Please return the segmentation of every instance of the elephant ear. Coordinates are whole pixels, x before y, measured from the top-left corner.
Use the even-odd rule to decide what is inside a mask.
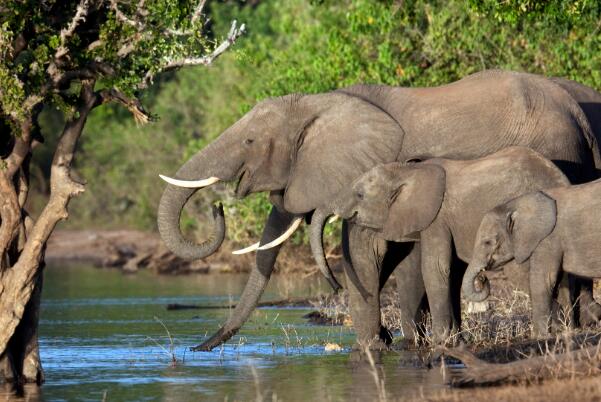
[[[398,171],[395,198],[390,207],[386,223],[383,229],[384,238],[391,241],[401,241],[416,240],[418,233],[426,228],[434,221],[441,207],[445,192],[446,184],[446,175],[444,169],[437,165],[421,163],[403,167]]]
[[[512,248],[513,248],[514,258],[517,263],[522,263],[529,259],[538,244],[552,232],[556,224],[557,209],[555,200],[540,191],[519,197],[511,201],[507,205],[507,209],[506,226]]]
[[[363,100],[355,97],[339,93],[331,93],[322,95],[329,98],[329,108],[316,116],[306,117],[310,122],[293,142],[297,144],[292,159],[293,163],[284,196],[285,209],[292,213],[305,213],[332,202],[340,191],[351,184],[353,180],[376,165],[394,161],[400,150],[403,138],[402,128],[387,113]]]

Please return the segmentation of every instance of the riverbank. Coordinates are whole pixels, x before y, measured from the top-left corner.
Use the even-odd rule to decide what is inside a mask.
[[[98,305],[104,310],[111,305],[119,315],[119,324],[110,323],[101,331],[123,334],[123,306],[132,306],[131,342],[140,341],[140,351],[134,352],[122,346],[122,340],[115,340],[110,349],[122,347],[121,356],[137,363],[124,366],[126,370],[140,372],[140,379],[147,375],[147,367],[155,364],[153,359],[145,360],[137,356],[147,356],[153,344],[146,338],[160,339],[163,328],[153,317],[159,317],[177,340],[177,352],[181,361],[176,369],[189,374],[190,379],[199,374],[196,359],[186,356],[187,348],[218,327],[245,283],[245,275],[221,275],[220,272],[241,272],[252,266],[254,255],[238,257],[222,251],[220,257],[203,261],[210,268],[191,272],[215,273],[211,275],[174,276],[170,275],[155,276],[150,272],[155,256],[163,253],[158,236],[144,232],[128,231],[59,231],[49,244],[48,261],[96,261],[95,266],[112,266],[123,269],[131,261],[146,261],[137,275],[121,275],[117,269],[104,272],[74,267],[61,274],[66,267],[52,267],[54,276],[49,276],[47,289],[55,292],[53,298],[76,297],[73,311]],[[319,275],[276,275],[272,280],[265,299],[278,301],[267,302],[225,347],[228,363],[237,364],[240,354],[253,354],[265,344],[261,355],[270,365],[277,364],[294,350],[293,354],[319,356],[307,358],[307,364],[327,365],[324,345],[331,343],[347,348],[354,339],[347,295],[325,296],[331,292]],[[452,401],[468,399],[523,400],[563,400],[567,393],[577,400],[593,400],[599,396],[598,388],[593,387],[600,377],[579,377],[545,380],[538,384],[527,384],[456,390],[444,388],[440,367],[426,368],[430,357],[427,349],[410,358],[396,352],[387,353],[381,366],[386,373],[384,386],[389,400],[437,400]],[[464,335],[472,351],[487,362],[503,363],[539,353],[544,350],[530,341],[529,298],[524,292],[515,291],[503,275],[492,277],[492,294],[487,311],[463,316]],[[395,332],[401,329],[394,281],[387,283],[381,298],[384,324]],[[288,244],[283,251],[286,257],[279,269],[299,272],[315,270],[313,263],[293,254],[303,251]],[[45,308],[46,326],[52,317],[48,312],[53,307],[62,318],[66,304],[50,297]],[[274,383],[265,382],[262,390],[267,394],[284,392]],[[140,303],[145,303],[144,327],[148,334],[140,336]],[[222,271],[219,264],[239,264],[243,258],[248,265],[239,269],[227,268]],[[217,365],[223,359],[218,352],[203,355],[201,361],[214,358]],[[279,301],[286,299],[285,306],[299,304],[308,308],[304,311],[281,307]],[[358,381],[363,389],[373,387],[371,375]],[[345,355],[334,366],[340,371],[348,370]],[[108,301],[86,302],[91,294],[97,294]],[[67,339],[55,352],[62,353],[64,348],[76,342]],[[403,386],[399,385],[408,376],[415,376],[415,382]],[[48,384],[64,390],[57,377]],[[51,373],[56,370],[50,357],[45,356]],[[45,340],[44,350],[54,353],[49,340]],[[112,372],[106,370],[107,384],[113,380]],[[169,305],[200,308],[168,309]],[[90,311],[84,312],[78,319],[95,315]],[[203,376],[215,376],[208,367]],[[300,373],[289,373],[291,378],[299,379]],[[64,326],[54,334],[63,336]],[[422,395],[415,390],[422,387],[426,390]],[[368,393],[377,397],[377,388]],[[53,334],[47,326],[44,333]],[[125,297],[116,304],[116,297]],[[419,364],[423,354],[425,364]],[[74,325],[71,330],[76,330],[80,324]]]
[[[159,274],[188,274],[231,273],[248,272],[254,264],[254,253],[242,255],[232,255],[232,245],[227,242],[214,254],[204,259],[193,261],[187,261],[177,257],[165,247],[157,233],[132,230],[55,230],[49,240],[46,252],[46,261],[50,263],[73,262],[87,263],[99,267],[109,267],[123,270],[128,273],[134,273],[143,268]],[[276,272],[297,272],[305,274],[318,273],[308,247],[285,245],[276,264]],[[340,270],[337,261],[341,258],[336,253],[329,256],[333,270]]]

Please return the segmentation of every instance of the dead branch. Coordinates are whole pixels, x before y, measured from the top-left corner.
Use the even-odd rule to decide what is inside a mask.
[[[67,54],[68,52],[66,45],[67,40],[72,36],[75,30],[80,23],[84,21],[88,13],[90,4],[90,0],[81,0],[77,7],[76,12],[71,21],[67,27],[61,30],[60,35],[60,43],[55,53],[54,58],[56,60],[58,60]]]
[[[117,20],[123,23],[131,26],[135,28],[139,31],[143,29],[145,25],[141,21],[128,18],[123,12],[119,9],[117,0],[110,0],[110,5],[111,9],[115,12],[115,16]],[[143,1],[142,4],[143,6]]]
[[[503,364],[488,363],[478,358],[472,353],[463,348],[443,349],[444,354],[461,360],[467,367],[451,376],[450,381],[451,386],[472,386],[498,384],[507,382],[538,381],[545,379],[577,375],[589,375],[601,369],[601,345],[595,345],[568,352],[556,354],[548,354],[541,356],[529,358]]]
[[[201,57],[191,58],[184,58],[168,62],[162,69],[164,71],[185,66],[196,65],[209,65],[218,57],[223,53],[234,43],[236,39],[244,33],[245,29],[245,25],[243,24],[239,27],[237,27],[237,22],[235,19],[232,23],[230,30],[227,37],[214,51],[207,55]]]
[[[200,0],[197,5],[191,17],[191,21],[193,24],[200,18],[202,11],[204,8],[206,1],[207,0]]]
[[[185,66],[205,65],[209,65],[229,48],[245,31],[245,24],[241,24],[238,28],[236,19],[234,20],[226,39],[209,54],[201,57],[193,57],[174,60],[167,60],[165,64],[156,71],[150,70],[148,71],[139,87],[141,89],[145,88],[152,83],[155,75],[161,72],[172,70]]]
[[[99,95],[102,103],[106,103],[112,101],[118,102],[129,110],[132,114],[136,122],[140,124],[144,124],[147,123],[153,119],[151,115],[144,109],[140,101],[136,98],[130,98],[121,92],[113,88],[113,89],[101,91]]]

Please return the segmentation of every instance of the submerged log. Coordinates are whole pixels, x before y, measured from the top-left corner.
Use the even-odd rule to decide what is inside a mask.
[[[311,306],[312,303],[320,301],[323,297],[304,297],[300,298],[289,298],[270,301],[259,302],[256,307],[300,307]],[[166,309],[171,311],[174,310],[203,309],[226,309],[235,308],[237,304],[219,305],[203,305],[185,304],[173,303],[167,305]]]
[[[547,354],[502,364],[490,363],[483,361],[470,352],[463,348],[443,349],[444,354],[460,360],[465,364],[466,368],[453,371],[448,382],[453,386],[459,387],[468,386],[491,385],[510,382],[532,382],[552,378],[558,378],[570,376],[580,376],[598,373],[601,367],[601,345],[595,345],[557,354]]]

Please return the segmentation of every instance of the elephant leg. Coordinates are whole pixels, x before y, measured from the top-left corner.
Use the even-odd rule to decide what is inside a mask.
[[[400,313],[401,315],[401,329],[405,340],[407,344],[415,344],[416,338],[425,336],[425,329],[423,326],[424,318],[427,311],[427,301],[425,288],[421,270],[421,246],[419,241],[409,245],[411,248],[408,255],[396,266],[395,273]]]
[[[577,299],[579,324],[582,326],[595,326],[601,319],[601,305],[594,300],[593,295],[593,280],[586,278],[575,277],[571,280],[574,282],[575,286],[574,286]]]
[[[530,269],[529,276],[532,312],[533,335],[538,338],[543,338],[549,335],[549,327],[551,320],[553,293],[556,286],[561,264],[561,256],[557,256],[557,252],[549,250],[550,247],[539,247],[530,258]]]
[[[570,279],[568,274],[564,272],[559,272],[557,280],[558,281],[552,305],[552,325],[554,330],[561,330],[565,328],[572,328],[576,321],[573,296],[574,292],[572,281]]]
[[[558,282],[552,305],[552,324],[554,329],[560,329],[566,326],[570,327],[575,323],[574,302],[572,296],[574,292],[572,281],[569,280],[569,275],[560,271]],[[505,275],[513,286],[519,290],[530,295],[530,286],[529,281],[530,263],[529,261],[519,264],[514,261],[506,265],[503,269]]]
[[[450,271],[452,259],[452,242],[450,234],[445,228],[429,228],[421,234],[421,268],[432,316],[432,327],[433,337],[435,342],[445,342],[451,333],[454,326],[453,313],[451,295],[451,275]]]
[[[350,224],[344,221],[342,231],[342,245],[347,288],[349,293],[350,311],[358,343],[362,347],[368,347],[372,349],[384,349],[392,340],[391,334],[381,324],[380,301],[380,273],[381,265],[386,249],[386,241],[378,238],[373,231]],[[364,289],[371,295],[365,298],[349,278],[349,271],[354,270]]]
[[[453,329],[460,330],[462,321],[461,318],[461,288],[464,274],[465,274],[468,264],[457,256],[454,251],[453,254],[450,270],[450,293],[453,325]]]

